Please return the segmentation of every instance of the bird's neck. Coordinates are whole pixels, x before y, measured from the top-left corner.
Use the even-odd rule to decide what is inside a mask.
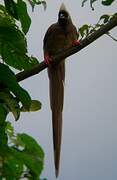
[[[70,23],[68,22],[62,23],[64,22],[58,22],[58,23],[60,26],[62,30],[67,31],[68,28]]]
[[[67,22],[69,23],[62,25],[64,24],[59,24],[60,27],[62,32],[66,35],[70,32],[71,32],[71,28],[73,24],[71,23],[73,22]]]
[[[59,25],[64,28],[65,27],[68,25],[68,22],[58,21]]]

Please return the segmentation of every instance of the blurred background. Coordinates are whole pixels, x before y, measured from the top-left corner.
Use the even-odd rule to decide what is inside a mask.
[[[76,54],[68,58],[66,62],[65,100],[63,115],[63,130],[62,141],[61,158],[60,173],[58,180],[117,180],[117,144],[116,140],[117,134],[117,84],[116,86],[117,78],[117,43],[111,39],[106,35],[104,35],[93,43]],[[55,180],[54,168],[53,151],[52,133],[51,112],[49,104],[49,94],[47,70],[43,70],[45,71],[22,82],[21,85],[30,92],[32,99],[39,99],[42,103],[42,108],[39,112],[33,113],[23,113],[20,120],[17,122],[12,121],[12,117],[9,117],[14,125],[16,132],[24,132],[33,136],[43,148],[45,153],[45,166],[42,174],[42,178],[46,178],[49,180]],[[63,1],[58,0],[47,1],[47,8],[45,12],[42,6],[37,6],[32,14],[30,6],[29,9],[32,20],[32,24],[29,32],[27,36],[29,53],[38,58],[40,62],[43,60],[43,39],[46,31],[51,24],[56,22],[60,6]],[[69,12],[76,27],[80,27],[84,24],[95,24],[99,19],[102,14],[114,14],[117,10],[117,1],[114,2],[112,6],[105,7],[101,5],[100,1],[94,3],[95,10],[92,11],[88,1],[82,9],[81,5],[81,1],[64,0],[64,3]],[[117,36],[117,27],[111,31],[115,38]]]

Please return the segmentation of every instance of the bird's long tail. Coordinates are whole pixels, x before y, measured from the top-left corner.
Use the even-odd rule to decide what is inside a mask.
[[[59,172],[60,156],[61,146],[62,128],[62,112],[63,108],[64,94],[64,87],[65,69],[65,65],[63,61],[61,64],[54,66],[49,67],[48,70],[50,82],[50,103],[52,111],[52,115],[53,133],[53,139],[54,155],[55,169],[56,177],[57,177]]]

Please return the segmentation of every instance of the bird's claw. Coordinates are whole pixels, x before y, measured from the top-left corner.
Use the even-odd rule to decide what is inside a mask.
[[[44,61],[46,65],[49,65],[52,61],[52,60],[48,55],[47,53],[44,57]]]
[[[80,44],[82,43],[78,40],[75,40],[74,42],[73,40],[72,46],[82,45]]]

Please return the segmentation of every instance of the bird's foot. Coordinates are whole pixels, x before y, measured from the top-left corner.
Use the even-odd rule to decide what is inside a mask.
[[[46,55],[45,53],[44,57],[44,61],[46,65],[49,65],[52,61],[52,60],[47,53]]]
[[[76,40],[72,42],[72,46],[82,45],[80,44],[82,43],[78,40]]]

